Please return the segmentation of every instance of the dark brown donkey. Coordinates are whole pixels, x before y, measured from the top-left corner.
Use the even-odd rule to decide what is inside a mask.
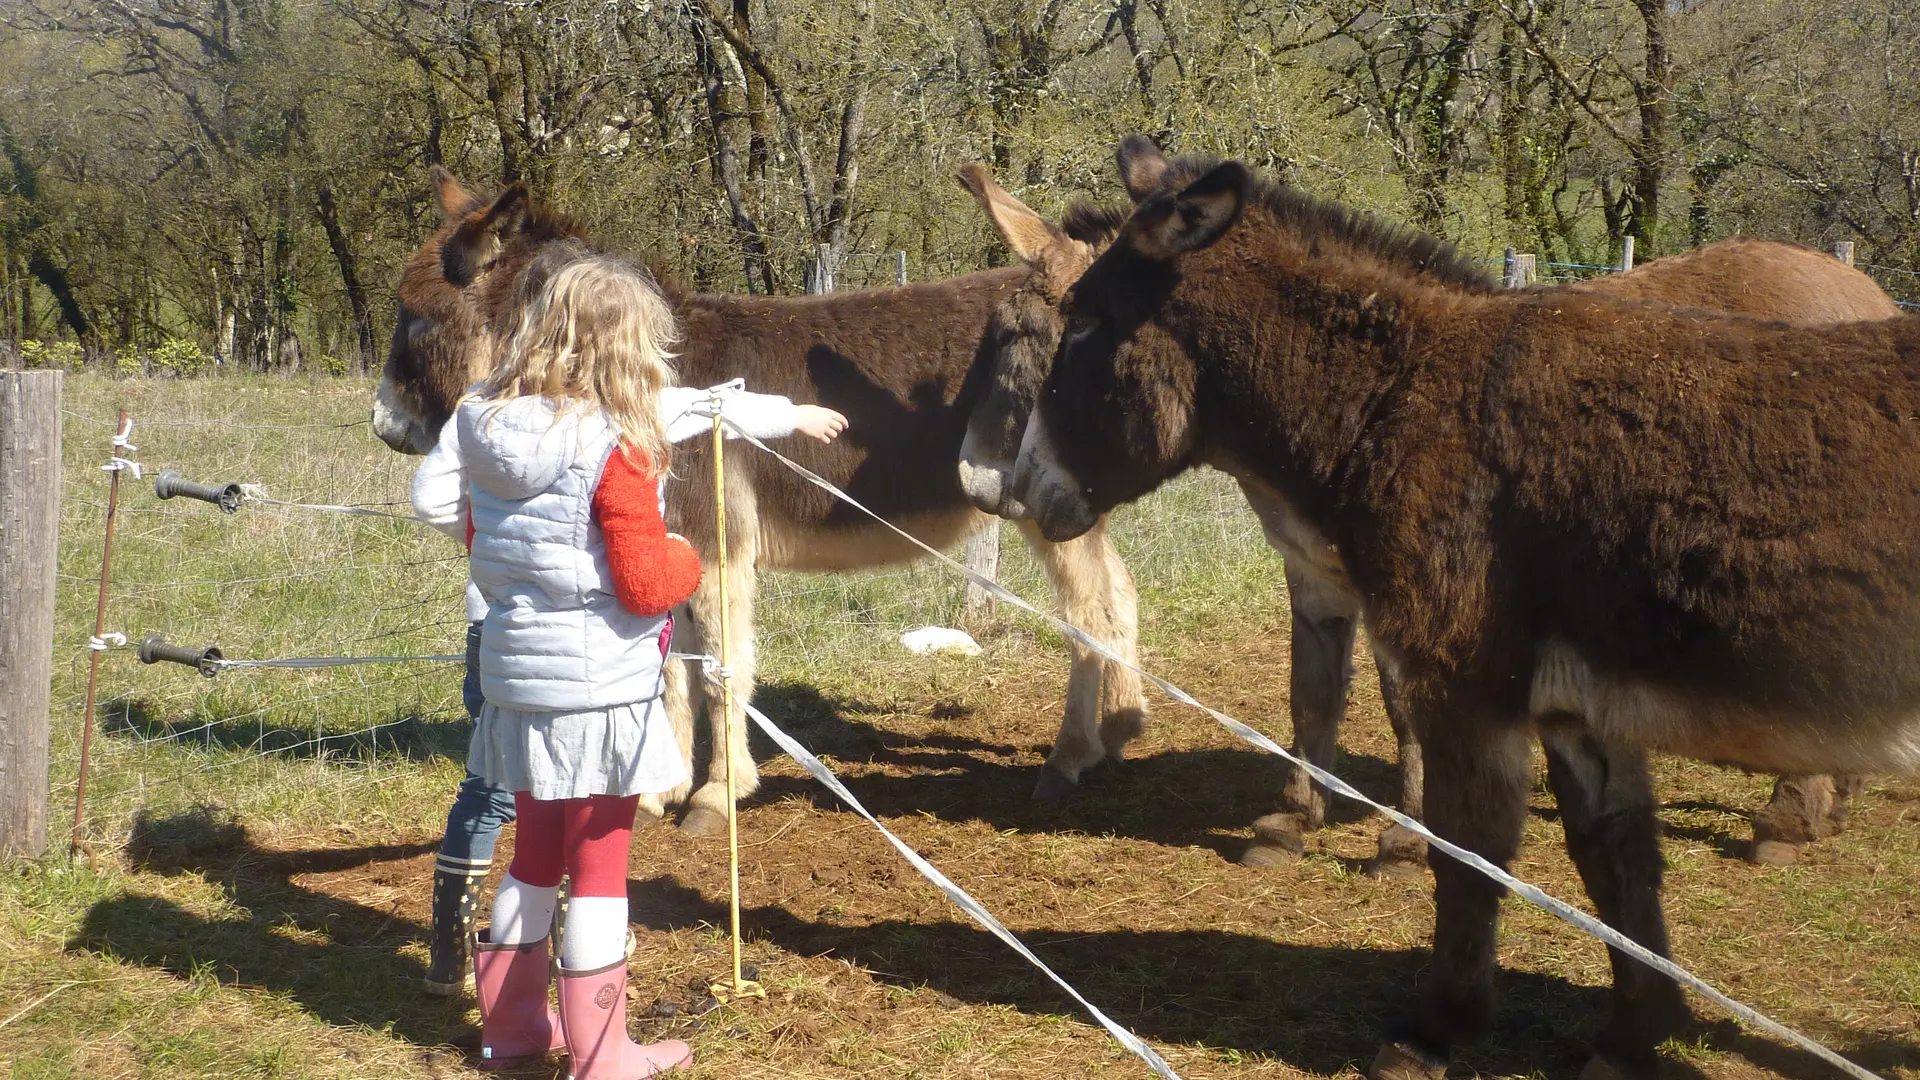
[[[1920,771],[1920,379],[1920,320],[1905,318],[1808,328],[1566,290],[1504,292],[1444,245],[1266,183],[1235,162],[1175,164],[1065,298],[1066,331],[1025,434],[1012,488],[1051,539],[1067,539],[1186,468],[1208,461],[1265,482],[1337,550],[1426,755],[1425,818],[1435,831],[1503,866],[1515,855],[1525,822],[1533,741],[1543,742],[1570,854],[1601,917],[1652,950],[1667,952],[1656,807],[1645,757],[1652,750],[1787,774]],[[1492,1017],[1499,888],[1462,864],[1435,857],[1435,955],[1422,1009],[1383,1046],[1372,1072],[1389,1080],[1442,1076],[1452,1046],[1483,1031]],[[1674,983],[1615,953],[1612,1017],[1598,1036],[1587,1078],[1656,1076],[1658,1044],[1684,1024],[1688,1007]]]
[[[958,175],[1007,244],[1035,272],[1001,301],[989,336],[996,348],[990,380],[970,419],[959,462],[962,487],[982,510],[1014,518],[1026,516],[1007,485],[1023,429],[1064,327],[1056,305],[1119,230],[1127,211],[1075,205],[1057,228],[997,184],[982,166],[968,165]],[[1797,322],[1817,323],[1889,318],[1900,309],[1870,277],[1826,255],[1787,243],[1737,238],[1643,264],[1628,273],[1611,275],[1569,288]],[[1362,604],[1333,548],[1289,512],[1286,502],[1257,481],[1241,480],[1270,544],[1283,558],[1292,602],[1290,704],[1295,752],[1323,768],[1330,768],[1349,697],[1354,639]],[[1841,829],[1857,780],[1816,776],[1781,778],[1767,807],[1755,818],[1750,858],[1770,866],[1792,863],[1805,843]],[[1254,866],[1290,862],[1304,852],[1304,833],[1324,825],[1327,795],[1300,770],[1287,767],[1280,812],[1259,818],[1241,861]],[[1379,664],[1387,713],[1400,749],[1403,810],[1416,817],[1422,813],[1420,749],[1391,689],[1389,668]],[[1168,163],[1148,140],[1136,137],[1122,144],[1118,162],[1129,193],[1142,198],[1150,192]],[[1394,872],[1425,867],[1425,844],[1403,828],[1391,824],[1382,833],[1371,871]]]
[[[993,308],[1029,274],[1019,266],[939,282],[815,297],[770,298],[668,293],[685,340],[675,366],[682,384],[706,386],[743,376],[749,389],[830,405],[850,417],[848,433],[829,447],[798,439],[779,449],[931,545],[948,546],[991,520],[967,504],[952,469],[978,385],[984,331]],[[424,453],[465,388],[480,374],[506,321],[513,282],[520,274],[595,250],[580,226],[512,187],[490,203],[474,197],[437,167],[433,177],[445,224],[409,259],[399,286],[399,321],[372,417],[375,432],[395,450]],[[727,455],[731,660],[741,686],[752,687],[754,586],[756,569],[848,570],[916,557],[917,550],[756,450]],[[1132,656],[1136,627],[1135,589],[1101,526],[1065,545],[1045,542],[1030,523],[1022,529],[1047,572],[1064,615]],[[1061,733],[1049,759],[1084,761],[1117,754],[1144,723],[1145,707],[1137,674],[1075,649]],[[676,449],[669,524],[692,541],[710,568],[717,554],[707,446],[703,440]],[[717,651],[719,574],[708,572],[677,627],[677,648]],[[726,795],[724,754],[715,750],[683,825],[698,832],[723,826]],[[683,752],[691,759],[694,706],[684,665],[669,666],[668,705]],[[745,722],[735,723],[739,794],[748,795],[759,781],[745,743]],[[722,747],[723,710],[702,679],[716,749]],[[642,805],[656,815],[687,797],[684,791]]]

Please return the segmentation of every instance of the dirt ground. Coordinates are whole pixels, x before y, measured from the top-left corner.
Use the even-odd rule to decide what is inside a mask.
[[[762,685],[757,701],[838,770],[872,811],[1003,919],[1065,977],[1192,1077],[1330,1076],[1365,1066],[1383,1014],[1413,1004],[1426,963],[1431,879],[1372,880],[1357,872],[1381,823],[1348,815],[1313,839],[1302,863],[1263,871],[1234,865],[1252,816],[1271,807],[1280,773],[1274,760],[1234,745],[1202,718],[1165,707],[1125,768],[1096,778],[1070,806],[1036,805],[1027,796],[1057,719],[1055,684],[1012,685],[952,671],[949,690],[871,700],[837,699],[800,682]],[[1137,1076],[1146,1074],[1037,972],[953,909],[866,825],[781,758],[741,815],[743,923],[767,1001],[716,1009],[705,988],[727,969],[725,839],[689,839],[667,824],[643,829],[634,846],[630,894],[640,946],[633,987],[639,1034],[694,1040],[702,1076]],[[1763,801],[1766,780],[1692,766],[1664,768],[1677,955],[1732,993],[1838,1045],[1884,1075],[1918,1076],[1912,888],[1893,889],[1829,928],[1815,909],[1882,879],[1895,853],[1872,846],[1909,828],[1920,804],[1914,785],[1879,786],[1859,806],[1852,831],[1784,872],[1744,864],[1745,811]],[[433,836],[278,836],[264,842],[232,836],[191,853],[135,853],[153,869],[184,868],[218,882],[272,930],[266,953],[221,958],[236,983],[332,1002],[339,986],[306,988],[271,951],[352,950],[385,978],[409,982],[422,971]],[[1461,1056],[1475,1073],[1573,1076],[1604,1007],[1605,953],[1552,919],[1508,901],[1506,1006],[1493,1035]],[[1829,1075],[1811,1057],[1742,1031],[1707,1011],[1670,1056],[1678,1073],[1717,1077]],[[1227,711],[1256,720],[1285,683],[1284,651],[1264,646],[1185,658],[1174,678]],[[421,1047],[433,1073],[456,1068],[477,1034],[463,1005],[414,1002],[407,1021],[343,1011],[332,1021],[380,1026]],[[1370,673],[1363,673],[1340,769],[1379,799],[1395,791],[1392,747]],[[1518,872],[1563,896],[1580,898],[1548,797],[1539,793]]]

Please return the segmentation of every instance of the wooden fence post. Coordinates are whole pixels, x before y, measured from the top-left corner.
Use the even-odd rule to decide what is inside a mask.
[[[967,539],[962,560],[969,570],[996,581],[1000,546],[1000,519],[989,516],[987,525]],[[968,621],[992,615],[996,602],[986,590],[969,580],[965,587],[963,614]]]
[[[1631,271],[1635,264],[1635,237],[1629,234],[1622,237],[1622,253],[1619,268],[1619,272],[1623,273]]]
[[[62,371],[0,371],[0,852],[37,857],[46,849],[51,691],[54,639],[54,614],[61,487]]]
[[[1531,254],[1518,253],[1510,247],[1505,250],[1503,262],[1503,287],[1514,289],[1528,287],[1535,283],[1536,278],[1535,265],[1535,256]]]
[[[1854,241],[1836,241],[1833,250],[1834,257],[1849,267],[1854,266]]]

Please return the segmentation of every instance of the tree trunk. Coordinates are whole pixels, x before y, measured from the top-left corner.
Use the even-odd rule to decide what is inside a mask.
[[[718,51],[727,47],[724,42],[715,41],[703,13],[691,10],[687,13],[696,48],[696,59],[706,83],[706,98],[713,141],[715,169],[728,202],[732,225],[744,250],[744,270],[749,294],[757,290],[771,296],[776,289],[764,235],[748,208],[735,139],[741,118],[736,97],[728,85],[726,66],[722,62]]]
[[[85,339],[91,334],[92,328],[73,293],[66,271],[45,254],[37,252],[30,255],[27,264],[28,269],[34,278],[38,279],[53,297],[63,320],[78,339]]]
[[[508,90],[497,59],[482,55],[480,59],[486,78],[486,95],[495,127],[501,156],[500,169],[501,184],[509,185],[523,178],[522,147],[519,140],[517,127],[510,114],[507,99]]]
[[[1524,98],[1522,51],[1517,30],[1510,22],[1502,27],[1501,42],[1496,54],[1495,69],[1500,88],[1501,100],[1496,132],[1496,154],[1502,177],[1507,240],[1512,243],[1522,243],[1526,235],[1528,162],[1522,140],[1522,120],[1526,105]]]
[[[1132,59],[1137,89],[1145,107],[1151,115],[1156,109],[1152,91],[1152,58],[1143,47],[1137,26],[1138,0],[1121,0],[1115,10],[1115,16],[1118,20]]]
[[[742,76],[744,84],[749,135],[746,175],[749,179],[762,180],[766,179],[774,133],[772,118],[768,112],[764,82],[753,72],[743,67]],[[742,38],[751,40],[751,0],[733,0],[732,13],[735,29]]]
[[[363,374],[374,367],[377,361],[375,340],[366,293],[358,277],[355,258],[340,223],[337,207],[330,185],[322,183],[316,191],[316,207],[331,250],[335,258],[350,307],[357,337],[358,356],[353,367],[354,374]]]
[[[1635,83],[1634,90],[1639,116],[1639,133],[1632,148],[1633,168],[1629,229],[1644,257],[1656,257],[1659,219],[1660,187],[1664,177],[1668,115],[1673,79],[1673,63],[1667,36],[1668,0],[1634,0],[1645,27],[1645,64],[1642,78]]]

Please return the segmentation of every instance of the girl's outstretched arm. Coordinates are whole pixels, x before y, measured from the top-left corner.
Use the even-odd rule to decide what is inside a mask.
[[[796,405],[787,397],[748,392],[738,380],[712,388],[666,387],[660,395],[661,416],[669,443],[677,443],[712,431],[712,401],[719,399],[722,416],[748,434],[763,440],[785,437],[799,432],[828,443],[848,425],[844,415],[817,405]],[[729,438],[739,437],[731,426],[726,430]]]
[[[617,450],[608,460],[594,495],[593,509],[603,533],[616,596],[627,610],[640,615],[662,615],[692,595],[702,575],[697,554],[684,538],[668,533],[660,512],[658,481],[637,451],[632,451],[633,459]]]
[[[442,430],[434,448],[429,452],[416,472],[412,487],[412,502],[417,517],[434,528],[463,543],[468,539],[468,499],[464,466],[455,420],[450,418]]]

